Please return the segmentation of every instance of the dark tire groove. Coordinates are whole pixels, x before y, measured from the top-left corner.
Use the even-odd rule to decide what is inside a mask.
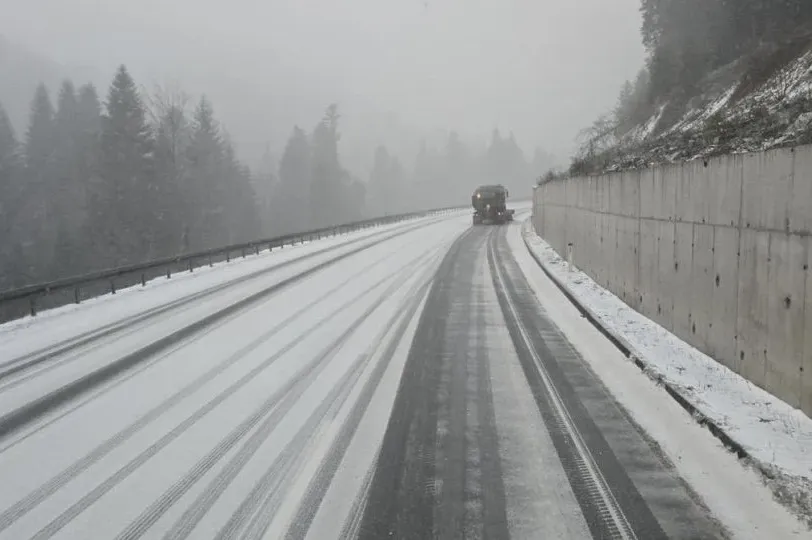
[[[500,235],[494,235],[488,261],[494,276],[494,285],[507,326],[535,400],[592,535],[594,539],[614,538],[619,534],[612,523],[603,518],[604,510],[579,470],[579,457],[558,419],[542,378],[528,345],[532,347],[543,364],[563,402],[564,406],[582,437],[620,508],[635,533],[646,540],[665,539],[665,534],[649,507],[633,483],[563,374],[555,356],[550,350],[541,334],[544,330],[557,331],[556,327],[540,313],[534,296],[528,294],[523,297],[518,292],[515,280],[520,271],[512,256],[502,248],[496,256]],[[508,295],[516,308],[532,343],[526,344],[508,303]],[[503,290],[497,279],[497,271],[503,276],[506,285]],[[510,261],[510,271],[506,261]]]
[[[501,540],[510,538],[507,518],[505,489],[499,450],[498,434],[491,383],[490,365],[486,347],[487,328],[484,313],[479,309],[475,321],[476,325],[477,361],[479,368],[478,386],[479,442],[481,453],[483,516],[483,540]],[[480,306],[485,304],[485,292],[481,287],[477,294],[477,301]]]
[[[463,252],[473,257],[484,238],[472,234],[475,229],[469,229],[449,250],[438,271],[415,334],[387,428],[357,535],[361,540],[387,538],[411,539],[458,537],[466,531],[489,531],[489,538],[507,538],[507,533],[502,482],[493,416],[492,401],[480,358],[469,358],[469,333],[476,326],[470,316],[472,296],[470,287],[476,262],[462,259]],[[466,502],[488,504],[488,509],[468,511]],[[481,491],[496,488],[497,494],[485,503]],[[441,394],[444,388],[449,392],[447,411]],[[489,429],[493,438],[486,441],[482,436]],[[487,456],[488,462],[483,470],[482,456]],[[469,404],[476,414],[469,414],[466,409]],[[456,328],[449,325],[456,318]],[[483,414],[487,423],[479,422]]]

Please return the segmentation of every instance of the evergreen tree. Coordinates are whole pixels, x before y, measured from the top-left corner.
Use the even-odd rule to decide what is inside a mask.
[[[13,127],[4,107],[0,102],[0,171],[8,172],[13,163],[16,167],[17,159],[18,145]],[[0,178],[7,179],[6,175]],[[4,183],[0,185],[6,185],[5,181]],[[0,172],[0,174],[4,174],[4,172]]]
[[[181,94],[157,96],[158,108],[155,129],[155,160],[156,174],[159,184],[162,188],[162,196],[156,209],[156,249],[163,257],[190,250],[188,231],[195,218],[195,192],[189,178],[189,164],[188,159],[192,136],[192,127],[187,117],[185,96]]]
[[[33,176],[39,178],[44,177],[50,164],[53,155],[55,138],[54,127],[54,111],[46,86],[40,83],[36,89],[34,98],[31,105],[28,130],[26,136],[25,148],[26,166]]]
[[[311,173],[311,149],[307,136],[304,131],[297,126],[293,131],[286,145],[279,167],[279,182],[277,190],[271,201],[271,206],[274,226],[277,231],[288,232],[308,229],[312,222],[310,213]]]
[[[106,106],[106,113],[102,118],[102,126],[100,152],[100,179],[93,187],[90,200],[96,247],[102,260],[109,264],[125,264],[143,260],[150,256],[153,242],[154,206],[159,194],[155,181],[153,155],[154,145],[150,129],[145,119],[145,111],[135,83],[124,65],[117,72],[109,91]]]
[[[251,174],[252,188],[256,194],[257,211],[259,212],[259,216],[260,236],[268,236],[272,234],[273,228],[273,211],[272,202],[274,193],[278,188],[278,180],[276,174],[276,165],[275,160],[270,148],[270,145],[266,145],[266,148],[261,158],[260,164],[254,174]]]
[[[25,161],[24,177],[20,197],[21,208],[18,208],[18,218],[15,225],[18,229],[24,257],[28,269],[27,274],[28,279],[41,281],[50,278],[49,269],[58,228],[54,220],[55,208],[55,145],[54,110],[46,87],[40,83],[36,89],[31,106],[29,124],[24,147]]]
[[[333,104],[329,106],[323,118],[314,131],[312,139],[311,197],[310,195],[312,226],[321,227],[339,224],[341,220],[343,199],[342,195],[344,175],[339,162],[338,149],[339,134],[338,129],[339,115],[337,105]]]
[[[24,268],[22,256],[22,250],[17,233],[14,226],[17,214],[22,203],[20,199],[20,163],[18,157],[18,144],[13,128],[5,110],[0,103],[0,291],[22,285]]]
[[[226,133],[223,138],[224,178],[227,183],[228,188],[225,192],[225,197],[224,201],[225,209],[226,242],[229,244],[247,242],[258,237],[260,229],[257,211],[256,196],[252,186],[250,171],[238,161],[234,147]]]
[[[54,214],[53,219],[58,231],[54,252],[51,275],[56,278],[80,273],[83,242],[81,236],[83,223],[85,219],[85,180],[82,176],[81,163],[81,153],[82,133],[79,117],[78,103],[74,86],[71,81],[66,80],[60,89],[54,123],[55,143],[54,159],[55,181],[50,195],[54,198]]]
[[[195,212],[190,228],[193,250],[208,248],[224,245],[227,236],[224,204],[227,186],[224,181],[224,155],[223,142],[219,124],[215,119],[213,109],[205,95],[200,101],[194,113],[192,136],[188,154],[189,160],[191,189],[187,192],[194,202]]]

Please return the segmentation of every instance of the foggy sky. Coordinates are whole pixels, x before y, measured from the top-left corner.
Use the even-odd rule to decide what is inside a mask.
[[[571,152],[576,132],[613,105],[622,81],[633,78],[643,59],[639,33],[639,0],[39,0],[0,0],[0,33],[63,64],[94,69],[103,93],[117,64],[126,63],[141,84],[175,81],[192,93],[207,92],[241,150],[254,154],[269,142],[277,152],[295,122],[309,129],[330,101],[340,102],[350,135],[372,122],[367,138],[398,138],[395,132],[421,133],[451,127],[470,137],[487,138],[494,127],[514,132],[528,153],[537,144],[566,158]],[[407,146],[403,141],[391,140],[392,147]]]

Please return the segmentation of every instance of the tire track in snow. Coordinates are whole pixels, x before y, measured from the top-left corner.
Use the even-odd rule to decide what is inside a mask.
[[[343,344],[355,331],[385,300],[398,286],[397,281],[386,289],[378,299],[360,316],[352,322],[351,326],[319,355],[304,366],[277,392],[268,400],[247,420],[225,438],[208,454],[136,519],[118,538],[131,540],[140,537],[150,527],[201,478],[251,429],[273,409],[273,413],[240,451],[224,470],[220,472],[213,483],[182,516],[180,521],[171,530],[167,537],[185,538],[253,455],[270,432],[295,404],[298,399]],[[412,268],[408,266],[395,275],[401,275]],[[286,397],[284,403],[274,409],[282,397]]]
[[[39,417],[48,413],[111,380],[126,373],[153,356],[194,336],[203,331],[210,331],[215,325],[220,324],[254,306],[268,297],[338,262],[396,237],[401,236],[416,229],[429,226],[434,222],[427,222],[406,230],[402,230],[371,243],[351,250],[294,275],[210,314],[142,348],[46,394],[0,417],[0,440],[21,429]]]
[[[306,459],[308,447],[318,436],[327,421],[335,418],[369,362],[369,357],[361,354],[300,428],[292,440],[287,444],[260,479],[223,528],[217,534],[216,538],[234,538],[237,531],[255,510],[256,506],[265,498],[273,499],[279,495],[283,484],[298,470],[298,465]],[[165,540],[186,539],[192,531],[187,529],[182,535],[165,535]],[[245,538],[245,533],[240,537]]]
[[[499,446],[499,438],[491,380],[490,362],[486,337],[488,332],[484,308],[487,304],[484,287],[489,283],[477,282],[475,329],[473,346],[476,353],[476,363],[478,371],[478,381],[477,406],[479,430],[477,434],[479,453],[479,467],[481,475],[479,501],[481,505],[482,538],[489,539],[510,538],[508,523],[505,488]]]
[[[178,540],[186,538],[191,534],[195,527],[267,438],[278,423],[278,419],[269,422],[257,431],[223,471],[219,473],[217,477],[165,536],[166,539]],[[251,513],[265,494],[274,492],[273,486],[282,482],[287,474],[291,472],[292,464],[303,459],[308,442],[316,435],[316,427],[327,412],[312,415],[307,425],[312,427],[302,428],[286,446],[278,457],[252,490],[251,494],[243,502],[221,532],[237,529]],[[393,294],[402,287],[403,282],[397,279],[382,295],[376,304],[355,321],[353,325],[342,338],[341,345]],[[329,362],[329,357],[317,361],[314,367],[309,368],[307,381],[301,385],[295,399],[299,398],[305,389],[305,385],[312,383]],[[408,275],[425,260],[434,256],[437,250],[433,249],[430,253],[419,258],[404,268],[401,275]],[[357,359],[350,371],[354,370],[360,366],[363,370],[369,360],[368,354],[360,364]],[[344,382],[331,390],[331,395],[338,390],[344,393]],[[136,537],[119,537],[119,540],[131,540]],[[327,405],[331,403],[337,398],[327,398]],[[271,509],[266,508],[263,512],[272,513]],[[284,410],[282,417],[289,411]],[[355,379],[361,374],[359,370]],[[346,391],[351,390],[351,385]]]
[[[53,424],[97,398],[111,391],[136,376],[163,359],[165,355],[173,353],[179,347],[175,347],[161,356],[154,358],[130,372],[126,375],[87,398],[72,406],[57,416],[39,425],[34,429],[0,447],[0,455],[6,451]],[[358,278],[360,276],[352,276],[335,285],[323,296],[300,309],[280,324],[275,326],[268,332],[247,346],[242,348],[237,354],[230,356],[225,367],[229,367],[236,362],[235,357],[243,355],[273,336],[280,331],[297,317],[321,302],[332,296],[344,286]],[[388,262],[390,256],[386,255],[370,263],[369,269]],[[189,340],[186,344],[202,339],[208,333],[202,333]],[[2,531],[2,514],[0,514],[0,531]],[[216,370],[214,367],[208,374]]]
[[[647,539],[666,538],[664,533],[624,471],[617,462],[597,428],[571,393],[563,394],[561,378],[551,376],[550,370],[555,368],[556,360],[552,356],[542,359],[539,352],[545,345],[541,338],[537,341],[531,338],[527,329],[530,325],[525,313],[517,307],[521,299],[511,276],[506,269],[506,262],[497,253],[498,235],[493,234],[488,245],[488,261],[500,306],[515,348],[539,409],[593,538],[635,540],[639,531]],[[612,480],[611,485],[607,480],[607,474]]]
[[[118,339],[123,335],[129,335],[132,327],[144,322],[149,322],[136,330],[157,323],[154,319],[165,313],[244,283],[273,273],[290,266],[333,251],[386,234],[392,231],[382,231],[333,246],[264,268],[221,284],[215,285],[187,296],[122,319],[39,350],[24,355],[0,364],[0,382],[21,371],[25,371],[54,359],[61,365],[65,360],[57,358],[84,346],[106,343],[106,339]],[[6,386],[0,386],[0,393],[4,390]],[[123,331],[122,335],[115,335]],[[407,227],[407,230],[415,227]]]
[[[130,438],[169,409],[191,395],[201,387],[215,378],[242,358],[246,354],[284,329],[294,320],[337,291],[337,287],[326,296],[302,308],[230,357],[226,361],[211,369],[121,431],[97,447],[83,458],[4,511],[0,515],[0,531],[4,530],[70,481]],[[282,349],[234,383],[186,420],[188,428],[223,401],[233,392],[239,389],[321,326],[338,316],[356,302],[389,280],[405,271],[401,269],[396,273],[386,276],[320,319],[319,321],[295,337]]]
[[[398,314],[387,324],[387,328],[395,328],[394,333],[390,336],[384,352],[364,385],[347,418],[342,425],[328,454],[323,458],[317,471],[309,484],[304,497],[286,535],[285,540],[304,540],[327,491],[339,467],[365,413],[408,327],[414,318],[430,287],[432,278],[422,277],[407,297],[411,299]],[[259,526],[249,530],[248,538],[261,539],[276,513],[276,509],[264,507],[255,516],[261,521]],[[385,333],[377,339],[372,351],[380,347],[385,338]],[[368,486],[361,493],[361,499],[366,499]],[[436,270],[433,266],[429,271],[432,277]],[[371,474],[368,474],[368,482],[371,482]]]
[[[364,513],[367,505],[370,490],[375,470],[374,463],[373,463],[364,478],[360,493],[354,502],[342,529],[339,535],[339,540],[355,540],[359,537]]]
[[[447,307],[451,301],[449,284],[453,277],[455,265],[473,229],[469,228],[449,249],[439,266],[414,336],[380,450],[359,530],[358,539],[378,540],[384,538],[434,538],[433,517],[435,498],[435,453],[437,429],[437,392],[441,367],[435,360],[438,352],[442,351]]]
[[[12,360],[0,363],[0,381],[20,371],[26,370],[97,341],[113,337],[116,333],[179,307],[263,276],[268,275],[287,267],[333,251],[391,233],[390,229],[335,245],[260,269],[247,275],[239,277],[225,283],[215,285],[187,296],[133,315],[51,345],[45,348],[25,354]],[[397,232],[408,232],[443,220],[442,218],[423,223],[395,228]]]
[[[280,421],[288,414],[308,388],[339,350],[344,341],[356,328],[351,328],[348,332],[327,348],[270,398],[237,428],[230,433],[189,471],[186,476],[178,481],[157,500],[129,526],[117,536],[117,540],[132,540],[141,537],[176,502],[259,423],[257,428],[243,445],[173,526],[164,538],[186,538],[257,451]]]

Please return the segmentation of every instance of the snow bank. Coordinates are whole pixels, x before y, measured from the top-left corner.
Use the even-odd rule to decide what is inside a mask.
[[[522,234],[526,245],[535,259],[560,287],[564,287],[607,333],[629,350],[636,363],[651,377],[665,386],[669,392],[719,437],[759,470],[777,498],[812,526],[812,419],[758,387],[675,336],[662,327],[632,309],[577,268],[569,272],[566,262],[542,239],[531,229],[529,220],[523,224]]]

